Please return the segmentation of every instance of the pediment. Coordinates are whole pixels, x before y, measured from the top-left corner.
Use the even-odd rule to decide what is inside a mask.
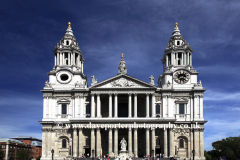
[[[92,88],[155,88],[155,86],[140,80],[130,76],[126,75],[120,75],[113,77],[109,79],[98,83],[93,86],[89,87]]]

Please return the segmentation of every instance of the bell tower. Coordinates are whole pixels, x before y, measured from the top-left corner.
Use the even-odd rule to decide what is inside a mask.
[[[171,37],[165,51],[164,52],[163,59],[161,59],[163,66],[163,75],[159,76],[158,82],[158,86],[160,87],[167,88],[174,88],[179,89],[186,88],[190,89],[190,88],[194,87],[195,84],[197,84],[197,78],[198,72],[194,70],[193,69],[192,62],[192,58],[193,50],[182,36],[178,26],[178,23],[175,23],[175,27]]]
[[[76,88],[87,88],[87,78],[83,73],[83,65],[84,61],[82,53],[74,35],[72,29],[71,24],[72,23],[68,22],[68,26],[66,31],[65,34],[57,45],[53,50],[55,59],[53,70],[48,73],[49,75],[49,82],[46,82],[45,87],[46,88],[50,87],[57,90],[62,89],[66,90]]]

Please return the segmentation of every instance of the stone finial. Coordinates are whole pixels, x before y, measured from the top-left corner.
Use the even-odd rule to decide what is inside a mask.
[[[178,27],[178,23],[176,22],[175,24],[175,28],[173,29],[178,30],[179,28]]]
[[[124,55],[123,57],[124,54],[122,52],[121,56],[122,54],[121,61],[124,61]]]
[[[121,56],[122,55],[119,67],[118,68],[118,74],[127,74],[127,67],[125,63],[123,55],[124,55],[122,52]]]
[[[154,77],[152,75],[148,78],[150,79],[150,84],[153,85],[154,85]]]
[[[68,22],[68,28],[66,28],[71,30],[72,29],[71,26],[71,22]]]
[[[97,83],[97,79],[95,79],[94,75],[92,76],[91,77],[92,82],[91,85],[95,85]]]

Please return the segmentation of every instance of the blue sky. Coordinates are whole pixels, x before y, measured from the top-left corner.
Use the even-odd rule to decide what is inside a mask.
[[[194,50],[193,57],[193,66],[199,73],[198,80],[202,81],[203,86],[207,89],[204,95],[204,118],[209,121],[205,126],[205,149],[210,151],[212,142],[231,136],[239,136],[240,128],[240,109],[239,104],[240,98],[240,67],[239,63],[240,55],[240,28],[240,1],[205,0],[193,1],[127,0],[108,0],[54,1],[38,0],[32,1],[13,1],[0,1],[0,42],[1,46],[0,71],[1,84],[0,91],[0,133],[2,137],[25,136],[32,136],[41,139],[41,125],[37,122],[42,119],[42,95],[40,91],[44,86],[44,82],[49,79],[47,73],[51,70],[54,64],[54,57],[52,51],[64,34],[67,28],[67,22],[71,22],[74,34],[82,51],[85,60],[84,67],[84,74],[89,78],[94,74],[99,82],[116,75],[122,51],[124,53],[129,75],[149,83],[150,74],[154,76],[156,84],[158,76],[162,74],[162,65],[161,61],[163,54],[174,28],[174,23],[178,22],[181,33]]]

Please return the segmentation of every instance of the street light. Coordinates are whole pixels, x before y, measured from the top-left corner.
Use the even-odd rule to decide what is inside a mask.
[[[193,156],[193,160],[195,159],[195,150],[192,150]]]
[[[220,156],[220,160],[221,160],[221,150],[219,150]]]
[[[153,160],[154,160],[154,150],[152,150],[152,154]]]
[[[52,156],[52,160],[53,160],[54,149],[53,151],[53,149],[51,150]]]
[[[92,149],[92,160],[93,160],[94,156],[94,149]]]

